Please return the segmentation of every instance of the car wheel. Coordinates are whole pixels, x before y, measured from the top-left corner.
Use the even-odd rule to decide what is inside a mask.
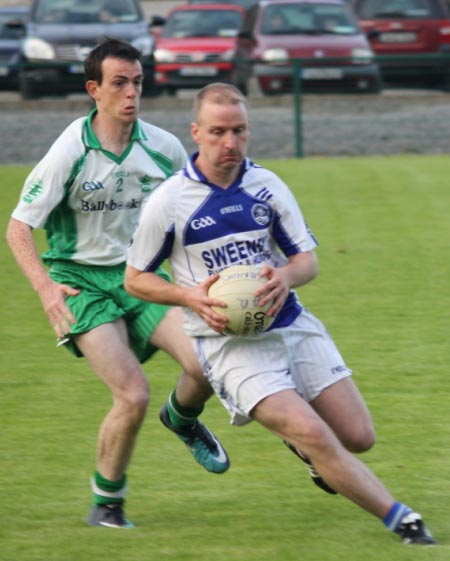
[[[378,80],[374,82],[374,84],[370,87],[368,88],[367,93],[376,94],[378,94],[382,92],[383,88],[383,84],[381,80]]]
[[[40,97],[40,94],[38,90],[34,81],[30,79],[25,76],[20,76],[19,81],[19,87],[21,98],[24,100],[36,99]]]
[[[261,93],[265,96],[273,96],[280,95],[282,92],[275,91],[271,89],[261,89]]]
[[[145,85],[145,82],[144,85],[142,92],[142,97],[147,97],[145,98],[153,97],[157,97],[161,95],[161,91],[159,87],[155,84]]]
[[[171,97],[175,97],[177,93],[177,88],[173,87],[168,87],[164,89],[164,90],[167,95]]]
[[[244,80],[240,80],[242,81],[239,81],[236,87],[241,91],[244,96],[248,96],[249,90],[248,81]]]
[[[235,75],[231,77],[231,83],[238,89],[239,89],[244,96],[248,96],[249,90],[248,81],[242,78]]]
[[[450,92],[450,74],[445,74],[442,81],[442,90],[445,92]]]
[[[248,82],[247,80],[240,75],[235,71],[234,70],[231,74],[230,79],[230,83],[238,89],[239,89],[244,96],[248,96],[249,89]]]

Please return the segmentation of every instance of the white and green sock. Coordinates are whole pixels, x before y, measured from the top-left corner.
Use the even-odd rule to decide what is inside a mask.
[[[121,504],[124,502],[127,490],[127,479],[125,474],[119,481],[112,481],[105,478],[97,471],[96,471],[91,479],[91,486],[93,494],[93,501],[95,505],[116,504]]]

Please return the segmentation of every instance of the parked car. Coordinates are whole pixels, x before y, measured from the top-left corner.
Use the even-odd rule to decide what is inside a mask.
[[[25,24],[28,18],[29,12],[29,7],[3,6],[0,9],[0,90],[18,90],[18,81],[20,54],[21,33],[19,27]],[[8,23],[14,23],[10,27]]]
[[[77,92],[84,92],[84,73],[83,62],[90,50],[100,41],[103,35],[129,41],[142,52],[144,71],[144,94],[151,94],[154,90],[154,40],[148,28],[150,22],[146,22],[138,0],[34,0],[32,6],[28,24],[23,28],[24,38],[22,45],[21,58],[22,66],[19,79],[22,98],[29,99],[47,95],[64,95]]]
[[[232,61],[235,47],[237,34],[243,22],[244,10],[240,6],[229,4],[195,4],[190,5],[182,5],[173,9],[169,14],[161,32],[157,37],[155,54],[156,68],[155,78],[157,86],[163,91],[173,94],[180,88],[198,88],[215,81],[230,82],[233,65]]]
[[[450,83],[450,2],[446,0],[379,0],[353,0],[353,8],[359,19],[361,25],[367,34],[374,52],[379,56],[379,63],[382,74],[386,82],[441,85],[448,88]]]
[[[302,90],[314,92],[380,92],[381,80],[378,66],[374,60],[374,54],[349,5],[341,0],[262,0],[247,12],[242,31],[238,35],[233,81],[244,93],[248,92],[250,76],[255,76],[263,94],[267,95],[293,91],[293,72],[299,67]]]

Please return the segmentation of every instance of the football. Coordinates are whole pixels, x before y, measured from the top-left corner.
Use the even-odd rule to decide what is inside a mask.
[[[220,278],[210,287],[208,296],[222,300],[227,304],[228,308],[212,307],[216,312],[225,316],[230,320],[225,333],[229,335],[254,336],[259,334],[269,328],[275,318],[266,315],[266,311],[270,308],[271,302],[262,307],[258,306],[259,300],[255,295],[255,291],[267,282],[266,278],[260,277],[261,268],[254,266],[238,265],[227,268],[220,273]]]

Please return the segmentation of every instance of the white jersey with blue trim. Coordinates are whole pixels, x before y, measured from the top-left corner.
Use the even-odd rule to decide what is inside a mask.
[[[185,168],[160,185],[150,196],[144,208],[128,254],[128,264],[139,270],[154,272],[166,258],[170,258],[176,283],[183,286],[193,286],[235,264],[279,267],[284,265],[289,257],[299,253],[313,250],[317,244],[292,193],[285,183],[272,172],[245,159],[238,177],[234,183],[225,189],[210,183],[196,167],[194,153]],[[291,292],[285,304],[272,325],[271,329],[288,325],[301,313],[301,305],[294,290]],[[190,336],[216,335],[193,310],[186,310],[186,330]]]

